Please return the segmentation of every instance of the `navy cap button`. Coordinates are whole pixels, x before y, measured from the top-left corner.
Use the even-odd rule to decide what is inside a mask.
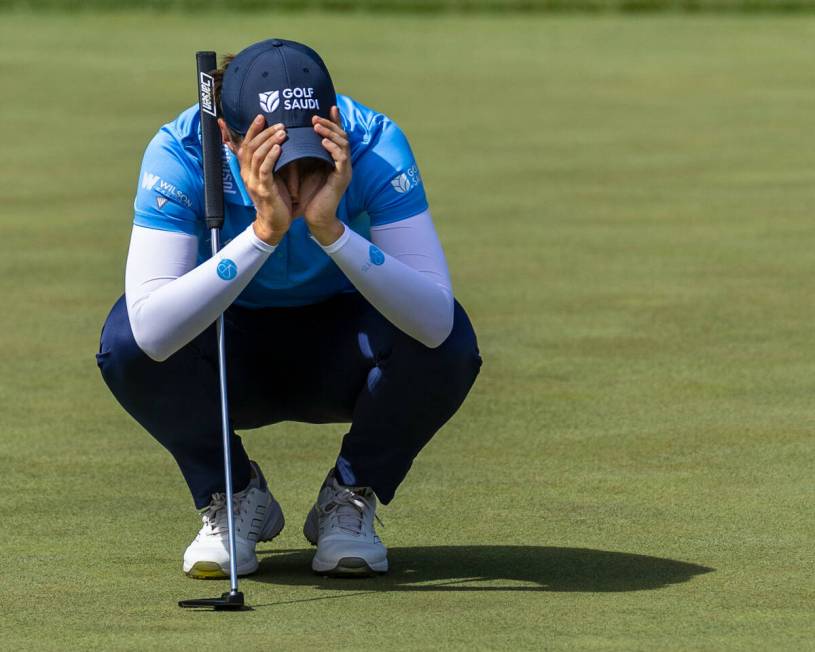
[[[281,47],[283,44],[283,42],[277,39],[273,39],[271,42],[271,45],[275,47]]]

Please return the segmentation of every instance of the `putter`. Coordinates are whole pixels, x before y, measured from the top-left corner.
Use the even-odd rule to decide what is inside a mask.
[[[211,234],[212,256],[216,257],[220,249],[220,230],[224,222],[222,163],[220,131],[217,124],[217,112],[214,93],[214,80],[209,73],[217,67],[215,51],[201,51],[196,53],[196,59],[202,143],[206,225]],[[244,595],[238,589],[235,531],[234,524],[230,439],[231,435],[228,406],[224,329],[224,318],[221,312],[216,323],[216,332],[218,343],[218,363],[225,480],[228,533],[230,589],[218,598],[211,598],[184,600],[177,602],[181,608],[209,608],[219,611],[251,610],[244,602]]]

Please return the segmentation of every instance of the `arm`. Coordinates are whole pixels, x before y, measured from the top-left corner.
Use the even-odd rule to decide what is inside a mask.
[[[396,327],[428,347],[435,348],[444,342],[453,328],[454,301],[447,265],[441,245],[435,232],[429,210],[415,216],[392,224],[371,227],[372,243],[346,227],[343,233],[337,241],[323,248],[364,297]]]
[[[323,145],[335,161],[335,171],[305,209],[305,218],[313,238],[333,260],[365,298],[397,328],[429,347],[440,346],[452,331],[454,302],[445,258],[434,229],[412,152],[403,133],[388,119],[368,153],[359,160],[365,202],[371,221],[371,242],[347,228],[336,217],[337,206],[352,177],[348,136],[343,129],[338,110],[334,106],[331,113],[332,120],[314,117],[315,130],[324,137]]]
[[[196,267],[198,240],[202,235],[200,197],[202,193],[200,169],[183,154],[173,136],[163,130],[152,140],[145,154],[135,204],[135,215],[126,272],[126,300],[131,328],[137,344],[152,360],[163,361],[204,331],[236,299],[270,255],[290,224],[290,211],[272,173],[286,131],[280,125],[264,128],[264,120],[254,120],[240,149],[242,177],[257,209],[255,222],[223,248],[216,259],[210,259]],[[218,273],[219,264],[226,259],[230,260],[236,269],[236,275]]]
[[[203,332],[237,297],[248,284],[275,248],[259,239],[251,226],[237,236],[222,249],[217,258],[210,259],[196,267],[197,237],[188,234],[134,226],[126,265],[126,300],[130,324],[136,343],[152,360],[163,361]],[[218,264],[228,258],[238,268],[235,277],[218,273]]]

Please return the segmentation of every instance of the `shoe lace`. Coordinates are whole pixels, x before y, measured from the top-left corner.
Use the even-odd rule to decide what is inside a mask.
[[[352,534],[358,534],[362,532],[364,525],[364,518],[366,513],[371,507],[370,503],[361,495],[348,488],[343,488],[334,495],[324,509],[329,512],[333,512],[333,517],[337,527]],[[384,523],[374,511],[374,519],[384,528]]]
[[[226,493],[213,493],[211,503],[202,511],[202,520],[205,527],[209,526],[212,532],[226,531],[228,526],[228,512],[226,508]],[[233,495],[233,512],[237,520],[241,512],[241,495]]]

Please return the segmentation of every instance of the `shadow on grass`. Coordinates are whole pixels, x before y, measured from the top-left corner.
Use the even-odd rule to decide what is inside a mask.
[[[285,586],[307,586],[335,591],[339,590],[366,593],[402,591],[539,591],[562,592],[617,592],[658,589],[669,585],[688,581],[696,575],[712,572],[712,568],[675,560],[625,553],[588,549],[528,546],[439,546],[393,548],[389,550],[391,569],[387,575],[375,578],[345,579],[326,578],[311,573],[310,564],[314,548],[259,551],[263,558],[258,572],[247,580]],[[343,597],[334,595],[320,598],[311,598],[305,601]]]

